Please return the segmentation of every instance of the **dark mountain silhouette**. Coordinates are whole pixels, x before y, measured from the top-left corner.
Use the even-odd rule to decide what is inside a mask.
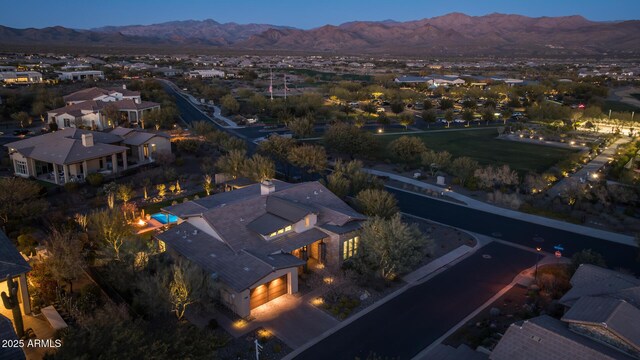
[[[113,26],[87,30],[73,30],[62,27],[52,27],[41,29],[16,29],[0,26],[0,45],[47,46],[107,47],[112,46],[126,47],[199,48],[240,50],[384,54],[412,55],[507,55],[511,56],[546,55],[588,55],[619,54],[635,55],[640,53],[640,21],[606,22],[594,22],[579,16],[533,18],[519,15],[492,14],[484,16],[470,16],[459,13],[452,13],[447,15],[419,20],[403,22],[388,20],[378,22],[366,21],[353,21],[336,26],[328,25],[308,30],[262,24],[219,23],[213,20],[195,21],[177,21],[151,25]]]

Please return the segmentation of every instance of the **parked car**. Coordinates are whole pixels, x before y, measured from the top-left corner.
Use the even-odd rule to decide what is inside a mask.
[[[25,129],[18,129],[20,130],[15,130],[13,133],[14,136],[27,136],[25,135],[29,134],[29,130]]]

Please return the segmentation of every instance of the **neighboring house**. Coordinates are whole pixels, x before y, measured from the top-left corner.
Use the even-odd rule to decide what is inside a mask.
[[[31,307],[27,283],[26,274],[31,271],[31,267],[23,257],[3,231],[0,230],[0,293],[8,291],[6,279],[8,275],[18,283],[18,298],[23,314],[31,314]],[[4,311],[4,306],[1,307]]]
[[[158,154],[165,153],[171,153],[171,148],[170,137],[163,133],[153,133],[130,128],[117,127],[108,133],[123,138],[119,144],[127,147],[128,160],[138,163],[153,162]]]
[[[490,359],[500,360],[537,359],[543,360],[578,359],[640,359],[640,279],[621,273],[591,265],[580,265],[571,280],[572,288],[558,301],[568,309],[560,321],[545,315],[511,325],[491,354]]]
[[[96,130],[101,130],[114,127],[118,125],[106,116],[109,106],[119,112],[120,116],[118,121],[125,121],[132,125],[138,125],[147,113],[153,110],[160,109],[160,104],[141,100],[140,93],[128,90],[124,85],[122,89],[103,89],[95,87],[83,90],[64,96],[66,106],[56,109],[47,112],[49,123],[55,123],[60,129],[72,127],[84,127]]]
[[[0,81],[1,81],[7,84],[27,84],[42,83],[43,79],[42,73],[34,71],[8,71],[4,72],[0,72]]]
[[[171,151],[170,142],[166,135],[146,132],[141,130],[117,128],[111,133],[98,132],[71,128],[67,128],[58,131],[6,144],[9,151],[11,161],[14,167],[14,175],[22,177],[33,177],[58,184],[63,184],[70,182],[83,181],[88,174],[95,173],[111,174],[118,173],[120,169],[126,170],[130,164],[142,164],[154,161],[154,154]]]
[[[404,75],[395,79],[394,82],[401,84],[409,84],[426,83],[430,85],[440,86],[457,85],[463,85],[467,82],[455,75],[443,75],[419,76],[410,76]]]
[[[212,69],[208,70],[193,70],[188,73],[189,78],[224,78],[225,76],[225,72],[219,70]]]
[[[84,71],[80,71],[58,72],[58,80],[67,80],[74,81],[90,79],[104,79],[104,75],[102,71],[90,70],[86,70]]]
[[[157,74],[168,77],[172,77],[176,76],[181,75],[183,74],[183,70],[179,69],[176,69],[171,66],[167,67],[158,67],[151,69],[152,73]]]
[[[431,83],[431,79],[427,77],[403,75],[397,78],[395,78],[394,82],[399,83],[411,84],[416,83]]]
[[[140,93],[136,91],[127,90],[126,85],[122,85],[122,89],[106,89],[95,87],[84,89],[70,94],[63,97],[66,105],[71,105],[88,101],[95,101],[110,102],[128,99],[132,100],[137,103],[142,102]]]
[[[318,182],[292,184],[273,180],[164,208],[163,212],[179,217],[178,225],[156,235],[160,248],[164,248],[173,255],[183,257],[196,264],[221,283],[221,302],[241,317],[249,316],[253,309],[284,294],[298,292],[298,272],[305,267],[326,267],[337,270],[344,261],[356,253],[359,245],[359,230],[365,217],[354,210]]]

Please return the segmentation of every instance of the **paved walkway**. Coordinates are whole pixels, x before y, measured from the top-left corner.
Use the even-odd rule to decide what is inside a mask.
[[[464,203],[464,205],[457,205],[470,207],[478,210],[537,224],[588,236],[632,246],[637,246],[635,239],[630,236],[574,224],[539,216],[503,208],[479,201],[453,191],[444,193],[449,197],[455,199]],[[421,181],[396,174],[372,169],[364,169],[362,170],[377,176],[385,176],[391,179],[425,189],[441,192],[445,190],[443,187],[426,183]],[[426,195],[415,193],[416,196],[421,196],[428,197]],[[441,201],[446,201],[444,199],[434,198]]]
[[[424,266],[404,276],[403,280],[410,284],[424,279],[435,272],[446,267],[447,266],[466,255],[475,248],[466,245],[462,245],[448,253],[430,262]]]
[[[571,145],[571,143],[565,143],[561,142],[544,140],[534,139],[527,137],[522,137],[522,138],[515,134],[506,134],[508,135],[499,136],[498,139],[502,140],[539,145],[561,148],[577,150],[585,151],[590,149],[588,147],[579,145],[577,144]]]
[[[564,178],[557,182],[554,186],[547,190],[547,194],[554,197],[560,194],[574,181],[580,182],[580,180],[587,181],[593,179],[593,175],[598,176],[598,171],[609,162],[610,159],[613,158],[619,146],[629,142],[631,139],[622,137],[617,140],[606,148],[602,153],[598,155],[579,170],[568,177]]]

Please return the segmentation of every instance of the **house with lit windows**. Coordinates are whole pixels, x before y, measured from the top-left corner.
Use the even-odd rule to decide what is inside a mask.
[[[165,214],[179,218],[176,225],[155,236],[160,248],[179,258],[184,258],[196,264],[221,284],[221,301],[230,309],[243,318],[249,316],[252,310],[282,295],[296,293],[298,289],[298,273],[318,267],[337,269],[348,259],[357,253],[361,226],[366,217],[354,210],[319,182],[310,182],[295,184],[274,180],[248,186],[175,205],[162,209]]]
[[[51,110],[47,112],[48,122],[56,124],[59,129],[70,128],[85,128],[95,130],[101,130],[113,128],[122,123],[127,123],[133,126],[141,125],[144,119],[151,111],[160,109],[160,104],[148,101],[143,101],[139,92],[128,90],[124,84],[122,89],[105,89],[94,87],[78,91],[63,97],[66,106]],[[108,118],[109,109],[116,111],[118,115],[114,118]]]
[[[154,162],[162,153],[171,154],[171,145],[169,136],[159,132],[153,132],[137,129],[117,127],[109,132],[92,131],[75,128],[65,128],[57,131],[12,142],[4,145],[8,149],[15,176],[27,178],[33,178],[61,185],[71,182],[83,182],[88,174],[99,173],[105,175],[116,174],[130,166],[136,166]]]

